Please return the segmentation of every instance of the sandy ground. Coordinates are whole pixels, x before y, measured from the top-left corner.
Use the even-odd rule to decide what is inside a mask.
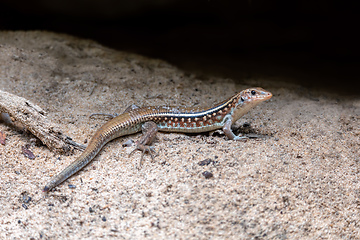
[[[75,149],[66,156],[53,153],[46,147],[37,143],[32,135],[1,123],[0,130],[7,135],[6,145],[0,145],[0,239],[90,239],[115,237],[119,239],[257,239],[317,239],[360,238],[360,126],[360,98],[341,96],[293,85],[279,83],[275,76],[270,79],[228,79],[185,73],[162,61],[112,50],[90,41],[44,32],[1,32],[0,37],[0,89],[27,98],[48,112],[48,118],[76,141],[84,144],[107,119],[103,118],[89,119],[91,113],[120,113],[131,104],[148,105],[208,106],[220,101],[247,87],[260,86],[272,92],[274,96],[270,101],[263,103],[239,120],[235,127],[243,134],[261,134],[262,138],[241,142],[229,141],[223,133],[192,135],[159,133],[154,145],[159,154],[154,163],[148,155],[141,169],[136,168],[141,155],[138,151],[129,158],[132,147],[123,147],[122,143],[129,139],[138,139],[140,134],[117,139],[108,144],[89,166],[50,193],[44,194],[41,190],[47,181],[71,162],[81,153]],[[27,144],[36,156],[32,161],[22,154],[21,147]],[[212,172],[213,178],[204,178],[204,171]],[[206,160],[207,164],[199,164]]]

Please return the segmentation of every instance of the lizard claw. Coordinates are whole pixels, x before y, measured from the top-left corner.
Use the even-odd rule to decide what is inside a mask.
[[[136,150],[138,150],[142,151],[142,154],[140,160],[139,167],[137,168],[141,168],[143,160],[145,153],[149,153],[152,159],[153,162],[155,157],[159,155],[158,154],[154,149],[154,147],[140,144],[141,143],[137,142],[136,148],[130,152],[128,156],[130,157]],[[153,153],[157,154],[154,156]]]

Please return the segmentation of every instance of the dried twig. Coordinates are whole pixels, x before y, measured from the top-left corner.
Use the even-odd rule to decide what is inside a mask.
[[[65,153],[69,151],[73,147],[81,149],[83,148],[83,145],[77,143],[71,140],[71,138],[63,134],[61,130],[55,124],[50,122],[46,117],[46,112],[38,106],[26,99],[0,90],[0,112],[4,112],[10,115],[14,120],[19,122],[34,135],[42,141],[50,150],[55,151],[59,153]]]

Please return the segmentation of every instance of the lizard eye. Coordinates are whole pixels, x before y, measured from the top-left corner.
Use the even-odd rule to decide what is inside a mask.
[[[252,90],[251,93],[252,95],[256,95],[256,91],[254,90]]]

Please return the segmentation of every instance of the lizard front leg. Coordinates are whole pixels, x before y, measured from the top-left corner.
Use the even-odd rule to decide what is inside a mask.
[[[231,140],[240,141],[245,141],[249,138],[248,137],[244,136],[239,136],[235,135],[231,129],[232,122],[231,118],[228,118],[224,125],[222,129],[227,137]]]

